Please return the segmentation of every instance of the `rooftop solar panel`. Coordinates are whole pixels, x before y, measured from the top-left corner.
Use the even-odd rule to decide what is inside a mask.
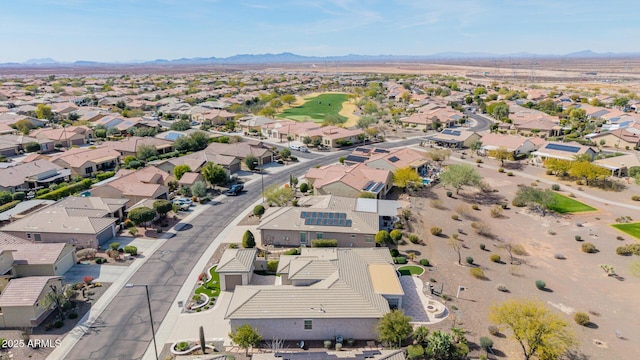
[[[393,163],[397,162],[398,160],[399,162],[399,158],[395,156],[393,156],[389,158],[389,162],[390,161]]]
[[[389,153],[389,151],[384,149],[376,149],[375,148],[374,153]]]
[[[345,159],[345,161],[349,162],[353,162],[362,163],[368,159],[365,157],[352,155],[348,155]]]
[[[550,143],[551,144],[547,144],[545,148],[551,150],[563,151],[565,152],[576,153],[580,151],[580,147],[574,146],[564,145],[560,144]]]

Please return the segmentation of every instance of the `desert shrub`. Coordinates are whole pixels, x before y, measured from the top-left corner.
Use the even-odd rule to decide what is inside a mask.
[[[284,255],[298,255],[298,250],[297,248],[292,248],[294,249],[287,250],[285,253],[284,251]]]
[[[95,261],[96,264],[101,264],[106,262],[107,260],[104,258],[96,258]]]
[[[431,227],[430,231],[432,235],[439,236],[442,232],[442,228],[435,226],[433,227]]]
[[[467,256],[466,259],[466,263],[470,265],[471,265],[475,262],[474,261],[473,257],[469,256]]]
[[[536,280],[535,283],[536,287],[541,290],[545,289],[546,287],[546,283],[544,281],[540,280]]]
[[[617,236],[616,239],[617,240],[622,241],[625,239],[621,236]]]
[[[313,247],[337,247],[338,243],[338,239],[315,239],[311,241],[312,248]]]
[[[590,323],[590,319],[589,315],[583,312],[578,312],[574,314],[574,321],[578,324],[584,326],[588,325]]]
[[[452,191],[447,191],[446,194],[447,197],[451,198],[453,194]]]
[[[277,271],[278,266],[279,262],[278,260],[269,260],[267,264],[267,271],[271,273],[276,273]]]
[[[26,193],[24,192],[20,192],[20,191],[18,192],[14,192],[12,195],[12,200],[17,200],[21,201],[25,200],[26,196]]]
[[[444,209],[444,206],[442,200],[436,199],[430,201],[430,205],[432,208],[439,209]]]
[[[128,230],[129,234],[130,234],[134,236],[138,233],[138,231],[136,227],[130,227]]]
[[[561,253],[556,253],[555,255],[554,253],[554,258],[561,260],[563,260],[567,258]]]
[[[582,239],[580,235],[575,235],[574,239],[577,241],[582,241]]]
[[[482,244],[479,244],[479,248],[484,251],[485,249],[486,251],[486,245],[484,243],[480,243]]]
[[[83,249],[78,251],[76,254],[78,259],[94,259],[97,252],[97,250],[92,248],[86,248],[88,249]]]
[[[452,238],[456,240],[460,239],[459,238],[459,235],[456,233],[455,233],[451,235]]]
[[[469,272],[472,277],[479,279],[484,279],[485,277],[484,271],[480,268],[474,267],[475,268],[471,268]]]
[[[476,204],[474,204],[470,207],[474,210],[479,210],[479,206]]]
[[[490,236],[491,232],[490,233],[491,228],[490,225],[481,221],[477,221],[479,222],[472,222],[471,226],[477,233],[477,234],[485,236]]]
[[[512,247],[512,252],[513,254],[523,256],[528,255],[527,251],[525,250],[524,246],[520,245],[521,244],[517,244]]]
[[[517,197],[512,200],[512,206],[517,207],[524,207],[527,205],[525,201]]]
[[[634,195],[630,198],[634,201],[640,201],[640,196],[638,195]]]
[[[410,359],[418,359],[423,357],[424,355],[424,349],[422,345],[418,344],[414,345],[409,345],[407,348],[407,358]]]
[[[256,245],[255,238],[253,234],[250,230],[246,230],[244,234],[243,233],[242,243],[242,247],[245,248],[254,248]]]
[[[507,289],[506,285],[502,284],[498,284],[496,287],[497,290],[503,292],[508,292],[508,287]]]
[[[548,169],[545,171],[546,175],[553,175],[553,171],[549,169]]]
[[[551,187],[551,189],[555,191],[559,191],[560,189],[560,185],[558,184],[553,184]]]
[[[483,350],[488,351],[493,347],[493,340],[487,337],[481,337],[479,342],[480,344],[480,346]]]
[[[452,214],[451,217],[451,219],[457,221],[459,220],[459,216],[456,214]]]
[[[593,253],[597,252],[597,250],[596,246],[592,243],[586,242],[587,243],[583,243],[581,246],[582,251],[586,253]]]
[[[188,342],[180,342],[175,345],[175,350],[180,352],[185,351],[190,347]]]
[[[480,164],[483,163],[483,160],[479,158],[477,158],[476,161],[476,163]]]
[[[500,255],[494,254],[490,256],[490,261],[491,261],[495,263],[499,263],[501,260],[501,259]]]
[[[92,283],[94,279],[92,276],[84,276],[83,278],[83,282],[88,285]]]
[[[419,261],[420,265],[425,266],[429,266],[430,264],[429,260],[427,259],[422,259]]]
[[[632,255],[632,253],[630,249],[626,246],[620,246],[616,248],[616,254],[619,255],[624,256],[628,256]]]
[[[418,244],[420,241],[420,239],[418,235],[416,234],[410,234],[409,237],[408,236],[410,242],[414,244]]]
[[[78,314],[74,312],[73,312],[68,315],[68,319],[74,319],[78,318]]]
[[[59,320],[54,323],[54,327],[60,329],[58,328],[62,328],[64,326],[64,322],[60,320]]]
[[[502,207],[498,206],[495,206],[491,208],[490,213],[491,217],[494,218],[499,218],[503,216],[503,211]]]
[[[488,326],[488,331],[490,334],[495,336],[500,334],[500,330],[497,326],[493,325],[489,325],[491,326]]]
[[[136,246],[128,245],[124,247],[124,252],[133,256],[135,256],[138,254],[138,250]]]
[[[501,168],[498,169],[499,174],[500,173],[504,173],[505,171],[505,169],[501,167]]]
[[[300,185],[299,190],[303,193],[305,193],[309,191],[309,186],[306,182],[301,184]]]
[[[514,176],[514,173],[512,172],[507,172],[507,176],[511,176],[509,177]]]
[[[106,251],[107,256],[108,256],[113,259],[118,259],[120,256],[120,252],[118,250],[110,249]]]
[[[397,243],[401,238],[402,238],[403,234],[401,230],[395,229],[390,232],[390,236],[393,241]]]
[[[406,264],[407,262],[407,258],[403,256],[399,256],[394,258],[394,262],[397,264]]]
[[[265,210],[264,206],[262,205],[256,205],[253,210],[253,214],[256,216],[261,216],[264,214]]]
[[[120,243],[118,242],[113,242],[109,244],[109,245],[111,249],[116,250],[120,247]]]
[[[399,256],[399,250],[395,249],[396,248],[393,248],[389,249],[391,257],[395,257]]]

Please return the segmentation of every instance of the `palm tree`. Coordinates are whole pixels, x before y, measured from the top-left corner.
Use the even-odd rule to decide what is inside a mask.
[[[73,294],[73,288],[68,284],[59,287],[54,284],[49,284],[51,291],[46,294],[42,301],[43,306],[48,309],[57,309],[58,313],[59,320],[62,321],[64,320],[64,313],[63,308],[69,301],[69,300]]]

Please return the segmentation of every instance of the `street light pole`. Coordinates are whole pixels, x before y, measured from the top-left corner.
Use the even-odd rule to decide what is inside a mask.
[[[156,360],[159,360],[159,357],[157,349],[157,345],[155,335],[155,330],[153,322],[152,312],[151,307],[149,291],[149,288],[148,284],[141,284],[139,285],[135,284],[129,283],[125,285],[125,288],[141,287],[145,287],[146,292],[146,296],[148,305],[148,309],[150,318],[150,322],[152,333],[153,344],[155,356]]]
[[[264,187],[264,166],[262,158],[261,160],[262,164],[260,167],[261,180],[262,194],[262,199],[263,203],[265,202]],[[254,164],[257,166],[261,164],[258,162],[254,162]]]

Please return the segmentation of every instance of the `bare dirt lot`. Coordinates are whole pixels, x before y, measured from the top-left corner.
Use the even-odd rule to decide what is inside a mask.
[[[421,277],[423,281],[431,281],[437,291],[443,286],[443,292],[453,298],[446,305],[458,307],[449,318],[434,327],[449,329],[455,323],[467,330],[469,341],[477,345],[481,336],[490,336],[494,341],[498,356],[509,358],[521,358],[522,354],[518,344],[513,339],[488,335],[488,306],[510,298],[535,298],[545,303],[563,316],[574,330],[580,342],[575,359],[635,359],[640,352],[640,311],[637,306],[637,295],[640,291],[640,281],[627,272],[628,263],[638,259],[616,255],[615,247],[637,241],[626,236],[621,240],[615,239],[621,234],[609,226],[617,217],[627,215],[633,216],[632,211],[589,199],[578,194],[576,199],[600,210],[572,215],[548,215],[543,217],[520,208],[510,207],[497,219],[490,215],[491,201],[512,200],[519,184],[531,185],[535,180],[525,178],[524,174],[540,176],[543,181],[536,184],[541,188],[549,188],[550,184],[544,183],[544,169],[526,166],[511,177],[497,171],[499,163],[486,159],[478,170],[489,184],[500,191],[489,194],[496,199],[490,199],[473,189],[466,189],[451,198],[446,197],[446,190],[440,185],[411,198],[413,218],[411,231],[420,234],[426,245],[399,245],[400,252],[417,251],[416,262],[423,257],[429,259],[432,265]],[[614,193],[584,188],[585,192],[612,201],[628,202],[630,191]],[[528,255],[515,255],[513,266],[507,251],[500,247],[506,242],[522,245]],[[457,264],[458,257],[448,243],[448,237],[458,234],[464,245],[461,251],[462,265]],[[579,326],[573,320],[573,314],[578,311],[589,313],[593,324],[589,327]],[[472,228],[471,223],[481,221],[489,224],[492,236],[481,236]],[[579,234],[585,242],[592,242],[599,251],[593,254],[582,253],[581,243],[574,239]],[[485,281],[477,279],[468,274],[471,267],[481,267],[486,275]],[[619,277],[607,276],[599,264],[613,265]],[[432,226],[442,227],[444,236],[434,236],[429,232]],[[537,290],[535,280],[546,281],[548,291]],[[455,299],[457,286],[464,286],[468,289],[462,292],[460,299]],[[501,263],[488,260],[491,254],[501,255]],[[509,292],[497,291],[498,283],[505,285]],[[465,264],[465,258],[471,256],[475,265]],[[567,259],[561,260],[554,257],[560,253]],[[471,355],[480,356],[476,346]],[[470,209],[473,203],[478,204],[478,210]],[[458,221],[451,219],[455,213],[460,217]],[[480,244],[484,244],[485,250],[480,249]]]

